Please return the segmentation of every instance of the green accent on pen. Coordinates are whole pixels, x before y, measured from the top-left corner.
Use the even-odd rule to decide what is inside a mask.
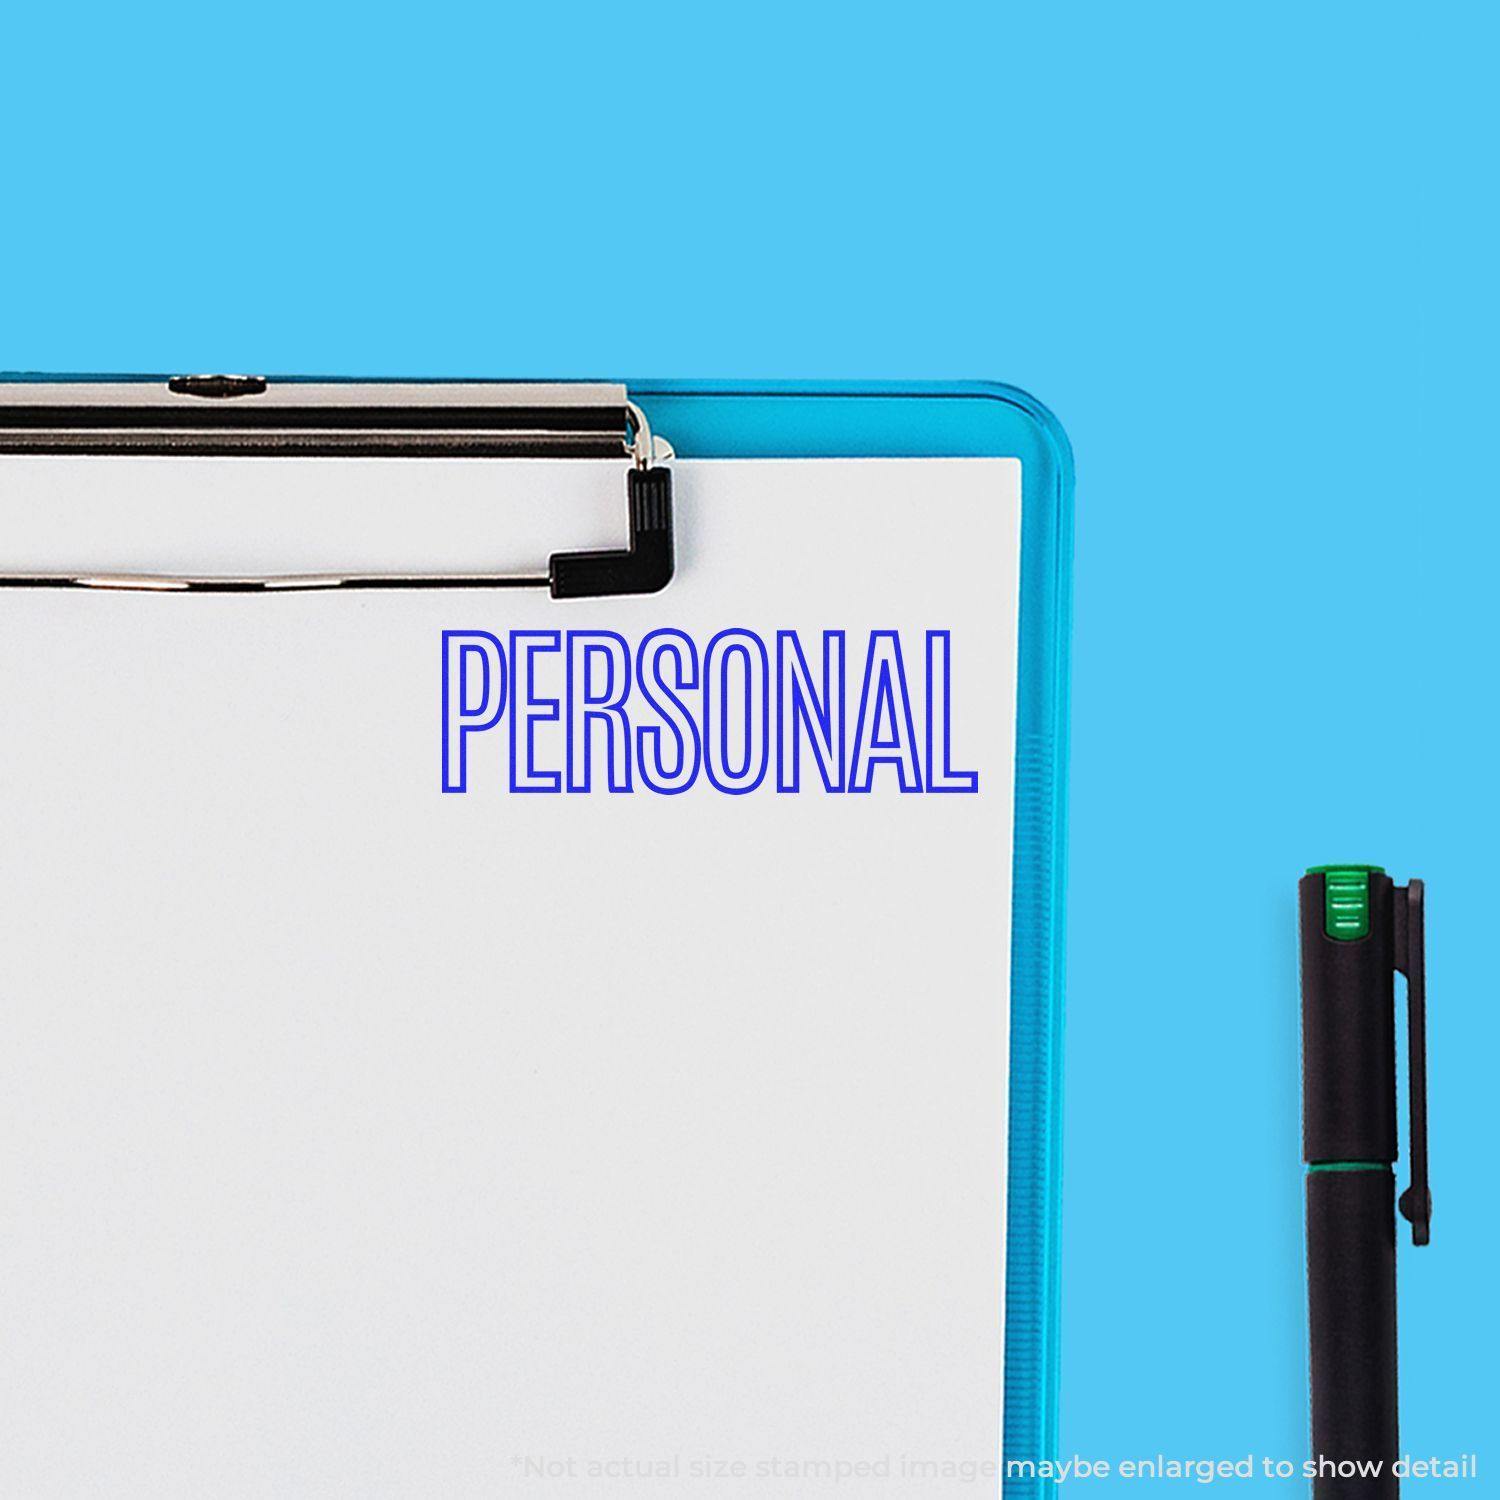
[[[1373,873],[1385,873],[1381,867],[1370,865],[1334,865],[1311,867],[1307,873],[1325,875],[1325,932],[1328,937],[1343,941],[1355,941],[1367,937],[1369,930],[1369,876]]]
[[[1306,1170],[1311,1172],[1394,1171],[1393,1164],[1386,1162],[1347,1161],[1311,1163]]]

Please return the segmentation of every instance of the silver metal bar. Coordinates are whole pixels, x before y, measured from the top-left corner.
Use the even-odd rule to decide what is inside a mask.
[[[30,382],[0,381],[0,452],[423,456],[429,455],[635,457],[638,416],[623,386],[465,382],[268,382],[258,376],[189,376],[170,380]]]
[[[229,456],[520,457],[624,458],[632,455],[631,443],[623,430],[615,433],[563,432],[534,428],[499,430],[405,429],[257,428],[25,428],[0,426],[0,454],[159,455]]]
[[[122,592],[225,594],[262,593],[303,593],[339,590],[362,591],[547,588],[551,580],[547,574],[298,574],[247,576],[184,576],[161,574],[0,573],[0,589],[81,589]]]
[[[125,406],[169,412],[189,408],[301,410],[306,408],[385,409],[394,415],[422,408],[485,408],[498,413],[517,408],[565,411],[622,411],[628,401],[626,388],[619,384],[573,382],[401,381],[332,381],[246,377],[192,376],[86,380],[0,380],[0,409],[30,407],[89,409]],[[262,388],[211,400],[172,389],[174,384],[216,380],[239,381]]]

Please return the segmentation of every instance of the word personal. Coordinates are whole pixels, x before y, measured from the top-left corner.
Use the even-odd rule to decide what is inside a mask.
[[[442,791],[465,793],[476,764],[491,754],[507,757],[511,793],[683,793],[696,786],[732,796],[772,787],[779,793],[977,793],[980,774],[959,764],[954,743],[953,644],[949,630],[928,630],[913,639],[896,630],[872,630],[852,639],[835,629],[807,641],[795,630],[723,629],[701,644],[684,630],[661,627],[633,643],[608,630],[513,630],[505,637],[478,629],[442,632]]]

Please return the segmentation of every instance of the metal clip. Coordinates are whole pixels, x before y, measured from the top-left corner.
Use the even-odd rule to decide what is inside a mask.
[[[626,489],[631,541],[625,550],[553,554],[545,571],[519,574],[363,573],[258,575],[237,577],[89,572],[0,573],[0,588],[82,588],[167,593],[269,593],[356,590],[549,588],[555,598],[656,591],[670,581],[674,567],[670,471],[660,466],[674,455],[621,385],[507,385],[465,382],[404,383],[266,381],[263,377],[199,375],[166,380],[0,383],[0,453],[414,457],[597,457],[629,459]]]

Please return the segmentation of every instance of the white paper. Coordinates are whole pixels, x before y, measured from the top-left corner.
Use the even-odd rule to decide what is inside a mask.
[[[679,577],[658,597],[563,604],[540,593],[186,597],[0,591],[0,931],[0,1494],[21,1497],[338,1497],[966,1495],[998,1493],[1019,497],[1012,460],[679,462]],[[665,626],[705,643],[721,629],[798,630],[810,656],[824,629],[843,629],[856,688],[871,630],[898,630],[916,690],[926,631],[951,632],[952,756],[980,779],[975,795],[902,795],[887,764],[864,796],[762,786],[752,793],[518,795],[508,790],[506,726],[471,736],[467,791],[440,791],[442,632],[609,628],[632,643]],[[625,513],[620,467],[587,462],[0,459],[0,568],[537,567],[557,548],[618,543]]]

